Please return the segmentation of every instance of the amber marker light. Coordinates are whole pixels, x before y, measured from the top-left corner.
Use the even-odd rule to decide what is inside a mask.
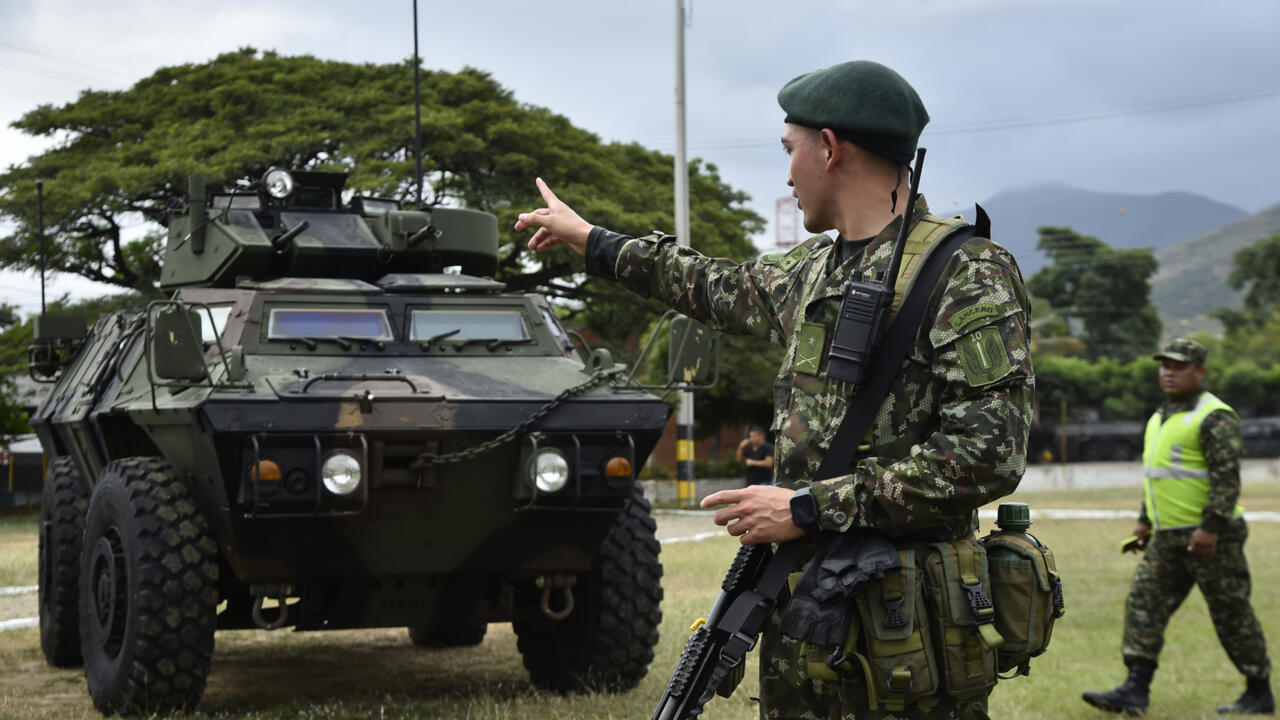
[[[279,467],[275,462],[268,460],[260,460],[258,463],[250,468],[250,475],[253,480],[264,482],[276,482],[280,480],[281,476],[281,472]]]
[[[630,477],[632,473],[631,463],[626,459],[622,457],[613,457],[606,463],[605,470],[606,477]]]

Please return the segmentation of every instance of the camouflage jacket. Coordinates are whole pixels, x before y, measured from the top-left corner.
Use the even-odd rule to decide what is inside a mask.
[[[1202,452],[1208,467],[1209,477],[1209,492],[1202,515],[1202,529],[1219,535],[1227,528],[1227,524],[1233,517],[1241,489],[1240,464],[1243,453],[1243,446],[1239,418],[1232,411],[1221,409],[1209,413],[1200,424],[1199,438]],[[1193,410],[1199,398],[1198,394],[1179,402],[1167,400],[1160,409],[1160,417],[1162,422],[1175,413]],[[1140,522],[1150,525],[1144,504],[1140,512]]]
[[[872,422],[869,448],[851,465],[847,474],[812,484],[821,511],[820,527],[828,531],[871,526],[893,537],[936,529],[956,538],[972,530],[976,508],[1013,491],[1023,474],[1034,390],[1029,344],[1029,303],[1016,262],[1006,250],[988,239],[973,238],[956,251],[942,275],[908,356]],[[812,238],[785,255],[741,264],[707,257],[675,244],[670,237],[625,238],[596,227],[587,246],[588,273],[614,278],[639,295],[656,298],[718,330],[761,337],[787,348],[774,388],[775,482],[792,489],[809,484],[849,405],[850,385],[825,376],[827,350],[842,298],[842,286],[855,265],[866,274],[887,269],[901,220],[897,220],[842,262],[835,242],[826,236]],[[922,196],[911,214],[913,226],[928,212]]]

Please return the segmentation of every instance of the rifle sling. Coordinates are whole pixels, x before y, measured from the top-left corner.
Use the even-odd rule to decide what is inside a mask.
[[[815,481],[847,474],[861,440],[865,435],[875,413],[885,398],[917,334],[930,298],[949,260],[962,243],[974,237],[990,237],[989,219],[981,207],[976,205],[976,225],[954,231],[936,243],[922,260],[914,281],[877,350],[868,373],[868,380],[855,395],[815,475]]]

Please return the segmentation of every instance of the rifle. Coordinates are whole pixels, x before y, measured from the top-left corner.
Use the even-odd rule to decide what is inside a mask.
[[[716,694],[728,698],[743,678],[745,655],[755,646],[763,625],[775,610],[786,587],[787,577],[796,567],[808,540],[800,539],[781,544],[775,552],[768,543],[740,547],[721,586],[722,590],[707,618],[697,622],[651,720],[689,720],[698,716],[705,704]]]

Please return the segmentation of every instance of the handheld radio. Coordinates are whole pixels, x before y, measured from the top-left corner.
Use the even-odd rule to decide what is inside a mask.
[[[916,155],[907,201],[892,258],[886,272],[876,277],[864,280],[859,270],[855,268],[844,285],[842,306],[836,323],[828,356],[828,376],[853,384],[855,390],[866,382],[870,357],[880,341],[893,303],[897,275],[909,230],[910,219],[917,198],[925,148],[918,148]]]

